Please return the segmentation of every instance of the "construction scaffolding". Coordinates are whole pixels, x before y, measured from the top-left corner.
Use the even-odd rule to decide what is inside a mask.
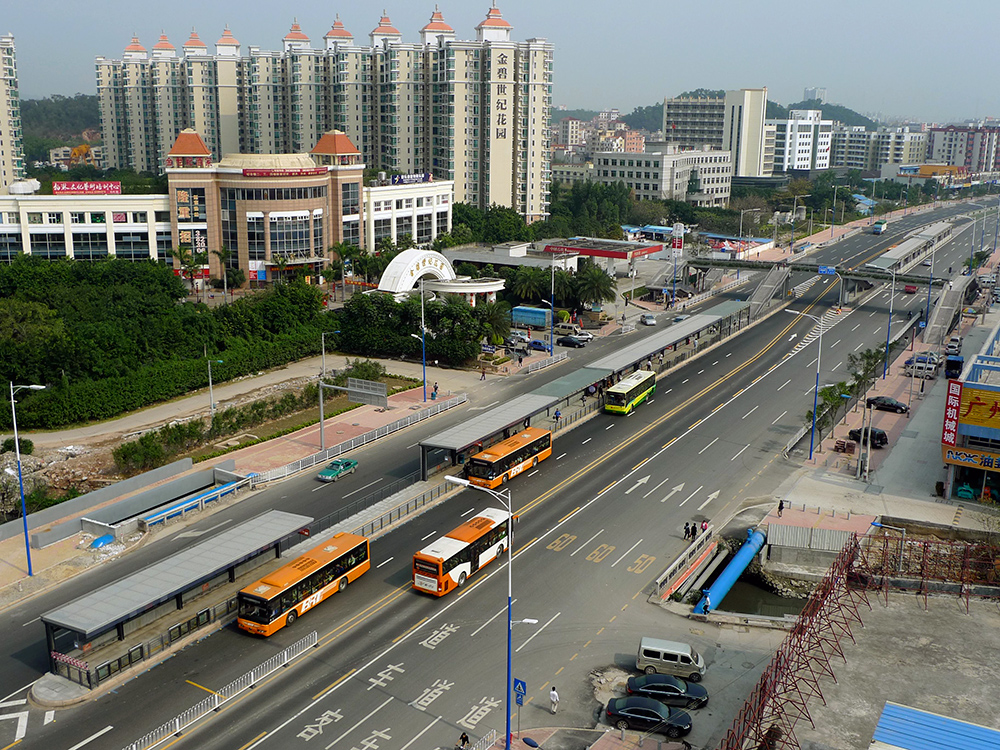
[[[794,731],[796,723],[804,718],[815,728],[808,705],[817,698],[826,705],[820,681],[823,676],[837,682],[832,663],[834,656],[847,661],[841,645],[845,637],[854,642],[852,624],[862,624],[861,606],[871,608],[868,591],[876,591],[887,604],[889,589],[921,594],[927,607],[929,593],[958,596],[968,608],[970,597],[997,597],[1000,592],[1000,547],[986,542],[947,541],[907,538],[903,529],[900,534],[869,534],[860,539],[853,533],[811,596],[791,632],[782,643],[719,746],[719,750],[784,750],[800,747]]]

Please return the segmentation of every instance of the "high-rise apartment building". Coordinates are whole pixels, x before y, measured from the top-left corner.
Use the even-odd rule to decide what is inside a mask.
[[[665,141],[683,150],[710,148],[729,151],[733,157],[733,177],[769,177],[773,170],[774,148],[774,131],[765,125],[767,88],[728,91],[720,98],[694,98],[686,97],[666,99],[664,103],[663,136]]]
[[[768,120],[767,124],[775,127],[774,170],[784,172],[825,170],[830,168],[833,121],[822,119],[822,110],[791,110],[787,119],[777,120]]]
[[[911,164],[923,162],[926,158],[927,144],[927,133],[909,127],[879,128],[874,131],[868,131],[862,126],[846,126],[838,124],[834,126],[831,142],[831,167],[842,167],[867,171],[879,169],[885,164]]]
[[[970,173],[988,172],[1000,168],[1000,128],[986,127],[949,126],[931,128],[928,134],[927,159],[935,163],[966,167]]]
[[[475,40],[461,40],[436,9],[414,43],[407,43],[385,14],[368,36],[367,44],[358,44],[338,16],[318,49],[296,22],[276,52],[250,46],[245,54],[227,27],[212,53],[194,32],[179,53],[164,35],[149,53],[135,38],[119,61],[97,57],[97,80],[107,165],[159,172],[179,131],[194,127],[217,160],[230,153],[305,153],[330,129],[347,133],[369,167],[404,173],[426,173],[455,182],[455,200],[485,208],[494,203],[513,208],[532,221],[548,215],[549,147],[553,46],[541,38],[512,41],[512,28],[494,4],[476,30]]]
[[[0,36],[0,193],[6,193],[8,185],[25,177],[19,97],[14,36],[8,34]]]

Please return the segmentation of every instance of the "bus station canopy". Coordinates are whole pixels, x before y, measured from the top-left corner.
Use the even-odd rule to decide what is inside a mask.
[[[725,316],[707,313],[694,315],[682,322],[673,324],[653,334],[624,347],[592,363],[589,367],[616,373],[637,363],[670,346],[681,342],[720,321]]]
[[[160,604],[211,579],[266,550],[284,537],[297,531],[312,521],[312,517],[280,511],[271,510],[221,533],[46,613],[40,618],[46,625],[63,628],[79,634],[82,640],[87,641]]]
[[[502,405],[484,412],[480,415],[470,417],[462,423],[443,431],[420,442],[421,450],[441,449],[459,452],[493,435],[500,433],[513,426],[522,424],[525,420],[558,402],[558,397],[529,393],[514,398]]]
[[[580,368],[537,389],[532,393],[542,395],[548,395],[560,400],[568,398],[592,385],[597,384],[612,374],[611,370],[589,366]]]

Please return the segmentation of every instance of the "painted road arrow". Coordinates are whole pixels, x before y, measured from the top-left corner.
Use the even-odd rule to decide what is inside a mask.
[[[681,492],[685,486],[683,482],[673,488],[668,495],[664,497],[661,501],[661,503],[665,502],[679,492]]]
[[[646,475],[637,481],[631,488],[626,491],[626,495],[630,494],[636,489],[648,482],[650,478],[650,475]]]
[[[708,495],[708,496],[705,502],[698,506],[698,510],[704,509],[708,504],[719,497],[721,491],[716,491]]]

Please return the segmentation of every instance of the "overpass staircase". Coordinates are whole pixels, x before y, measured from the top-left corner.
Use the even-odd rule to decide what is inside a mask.
[[[938,346],[943,345],[956,320],[964,306],[969,287],[975,277],[971,275],[956,278],[944,287],[941,295],[934,306],[923,334],[923,343]]]
[[[785,287],[791,273],[791,269],[784,265],[774,265],[749,298],[750,308],[750,321],[755,320],[762,312],[770,307],[776,294]]]

